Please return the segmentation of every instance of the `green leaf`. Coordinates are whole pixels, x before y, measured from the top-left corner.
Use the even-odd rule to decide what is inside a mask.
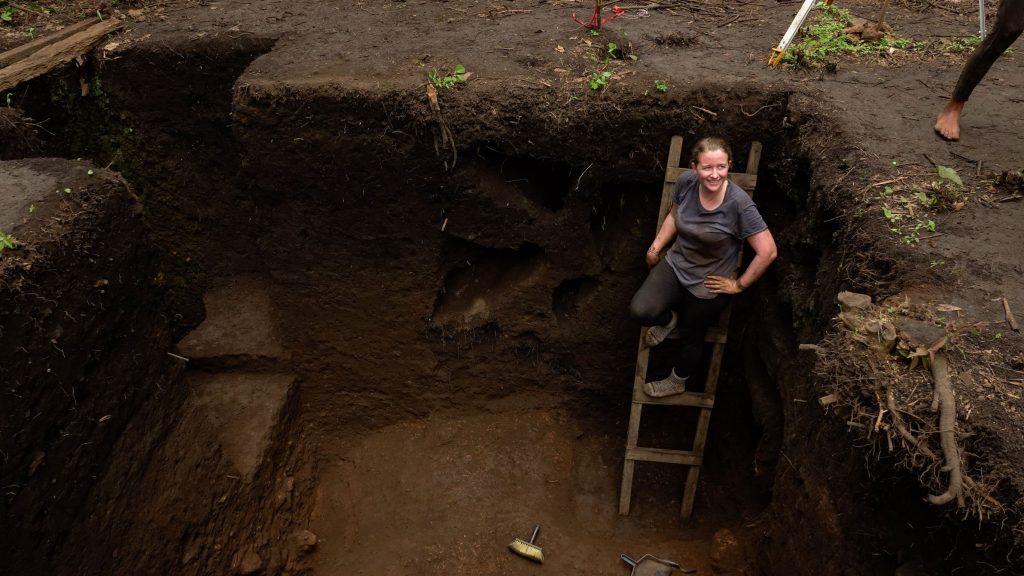
[[[940,177],[946,180],[954,183],[959,186],[963,186],[963,183],[956,170],[945,166],[937,165],[937,172]]]
[[[459,75],[465,74],[466,70],[463,64],[456,64],[454,68],[454,72]]]

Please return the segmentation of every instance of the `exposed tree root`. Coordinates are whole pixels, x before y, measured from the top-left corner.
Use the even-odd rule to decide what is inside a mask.
[[[965,504],[962,492],[962,467],[960,455],[955,436],[956,416],[956,408],[952,389],[949,378],[947,361],[944,352],[939,350],[932,356],[931,367],[934,380],[935,394],[939,401],[939,428],[940,442],[945,460],[943,471],[949,472],[949,483],[946,491],[940,495],[928,495],[928,501],[935,505],[942,505],[956,499],[958,506],[963,507]]]
[[[923,443],[907,429],[897,408],[892,387],[887,387],[886,394],[887,405],[897,431],[906,442],[916,448],[927,457],[934,461],[940,459],[928,446]]]

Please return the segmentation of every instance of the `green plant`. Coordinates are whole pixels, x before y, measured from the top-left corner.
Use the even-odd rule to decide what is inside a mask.
[[[666,93],[668,90],[668,85],[665,81],[661,80],[655,80],[654,84],[656,91],[662,93]]]
[[[608,71],[602,72],[594,72],[589,81],[589,85],[592,90],[598,90],[605,86],[611,78],[612,73]]]
[[[615,51],[619,48],[615,42],[608,42],[606,50],[609,57],[611,58],[615,58]]]
[[[435,72],[428,72],[428,78],[432,84],[439,88],[451,89],[457,85],[465,82],[467,75],[465,67],[461,64],[456,64],[452,73],[442,77]]]
[[[18,240],[11,235],[5,233],[0,230],[0,254],[6,249],[12,249],[17,248],[20,244]]]
[[[5,3],[0,6],[0,21],[8,24],[13,22],[13,18],[16,12],[17,12],[17,8]]]
[[[938,48],[942,51],[952,53],[962,53],[973,52],[981,42],[980,36],[968,36],[953,39],[942,43]]]
[[[957,185],[958,186],[963,186],[963,182],[956,170],[945,166],[938,165],[936,167],[938,176],[944,180],[948,181]]]
[[[782,57],[782,61],[794,66],[822,64],[844,54],[864,56],[874,56],[899,50],[922,50],[928,45],[924,42],[919,42],[906,38],[895,38],[883,37],[875,41],[864,41],[849,35],[845,31],[850,24],[849,11],[834,5],[830,6],[820,3],[815,7],[818,11],[812,23],[806,27],[800,40],[792,45]]]

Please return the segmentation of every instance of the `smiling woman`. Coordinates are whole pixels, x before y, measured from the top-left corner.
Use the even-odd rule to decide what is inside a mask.
[[[650,397],[662,397],[685,392],[686,381],[699,361],[704,334],[728,303],[732,295],[740,293],[762,276],[777,254],[774,240],[755,204],[743,189],[728,181],[728,172],[731,166],[731,149],[721,138],[704,138],[694,146],[691,158],[691,172],[679,178],[673,192],[671,209],[646,254],[646,260],[652,270],[632,301],[630,308],[632,316],[648,328],[645,336],[648,346],[658,346],[678,325],[682,343],[674,368],[667,378],[646,383],[643,388]],[[733,276],[736,258],[745,239],[754,250],[755,258],[739,277]],[[659,258],[668,247],[665,259]]]

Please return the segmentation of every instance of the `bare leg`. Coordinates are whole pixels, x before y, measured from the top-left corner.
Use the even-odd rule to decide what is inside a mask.
[[[937,133],[945,139],[955,141],[959,139],[960,133],[960,117],[965,103],[952,98],[950,98],[947,102],[944,108],[938,117],[934,128]]]
[[[982,79],[996,60],[1008,49],[1024,30],[1024,0],[1001,0],[995,24],[990,34],[984,39],[965,64],[951,97],[938,117],[935,126],[935,131],[941,136],[949,140],[958,140],[960,136],[960,118],[964,105],[977,85]]]

